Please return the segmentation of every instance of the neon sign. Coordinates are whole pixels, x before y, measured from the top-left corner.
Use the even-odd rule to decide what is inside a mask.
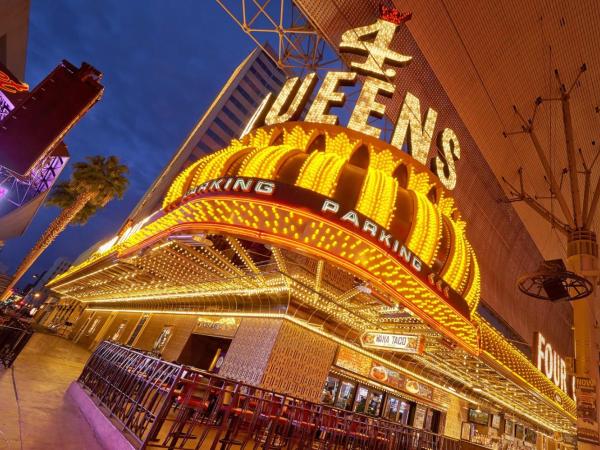
[[[541,333],[536,332],[534,336],[534,352],[537,368],[551,380],[553,381],[555,385],[565,392],[568,392],[567,374],[566,363],[563,357],[554,350],[552,346]]]
[[[28,90],[29,88],[28,84],[24,83],[20,83],[11,79],[9,75],[2,71],[0,71],[0,90],[4,90],[5,92],[12,93],[23,92]]]
[[[391,82],[396,75],[396,70],[385,66],[404,67],[411,63],[413,57],[393,51],[390,47],[399,24],[408,19],[409,15],[394,15],[388,11],[389,20],[380,19],[371,25],[355,28],[344,32],[339,47],[340,51],[365,57],[364,61],[352,61],[350,65],[352,72],[331,71],[326,74],[304,118],[308,122],[339,125],[339,117],[331,113],[331,108],[344,106],[347,95],[339,87],[355,85],[360,75],[364,76],[363,85],[346,127],[379,139],[382,129],[372,124],[372,118],[384,118],[387,106],[377,98],[394,96],[395,87]],[[455,163],[461,157],[461,147],[456,133],[451,128],[440,128],[436,135],[437,112],[430,107],[422,120],[420,100],[410,92],[406,92],[390,141],[392,145],[400,149],[405,145],[413,158],[423,164],[427,163],[433,139],[436,134],[435,144],[438,150],[431,161],[431,169],[449,191],[455,188],[457,179]],[[287,80],[277,97],[273,101],[271,94],[260,105],[249,126],[260,126],[258,117],[264,117],[264,125],[274,125],[299,119],[317,83],[317,74],[311,73],[302,78],[292,77]]]

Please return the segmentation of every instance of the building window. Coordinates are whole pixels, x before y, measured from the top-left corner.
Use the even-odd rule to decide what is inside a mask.
[[[280,69],[275,66],[272,62],[271,59],[265,56],[267,62],[263,62],[261,57],[257,58],[256,61],[260,67],[264,70],[266,74],[269,74],[274,81],[279,85],[283,84],[283,80],[277,75],[281,75]],[[270,66],[272,67],[267,67],[267,63]]]
[[[92,335],[96,330],[101,320],[100,318],[96,318],[88,329],[86,335]]]
[[[240,85],[239,85],[237,89],[237,90],[249,103],[250,104],[255,106],[256,104],[256,99],[249,95],[247,91]]]
[[[172,336],[173,326],[169,325],[165,326],[156,340],[152,349],[155,352],[160,353],[163,351],[171,337]]]
[[[267,82],[261,74],[254,67],[250,67],[250,71],[261,83],[268,91],[273,91],[277,90],[281,86],[281,82],[279,80],[272,76],[268,77],[275,83],[275,87],[270,84],[272,83]]]
[[[231,102],[241,111],[243,115],[247,115],[248,114],[248,110],[246,109],[238,99],[233,96],[231,96],[230,99]]]
[[[256,94],[257,96],[261,96],[262,94],[262,93],[257,86],[253,83],[251,79],[247,77],[243,78],[246,82]]]
[[[130,346],[134,345],[135,342],[138,336],[143,329],[150,316],[149,314],[144,314],[140,319],[137,324],[128,340],[127,341],[126,345]]]
[[[227,106],[223,106],[222,110],[227,116],[227,117],[239,126],[241,127],[242,126],[242,122]]]
[[[209,145],[202,141],[201,141],[197,144],[197,148],[203,153],[212,153],[214,150]],[[196,162],[197,161],[199,156],[193,156],[192,162]]]
[[[227,134],[231,137],[233,138],[235,135],[234,131],[225,124],[220,118],[216,117],[214,120],[215,123]]]
[[[209,128],[206,133],[207,135],[213,139],[216,143],[222,147],[226,147],[227,145],[227,143],[217,134],[211,129]]]

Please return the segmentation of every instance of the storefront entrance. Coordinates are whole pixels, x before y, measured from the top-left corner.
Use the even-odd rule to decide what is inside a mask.
[[[188,365],[205,370],[209,370],[217,373],[220,367],[219,361],[222,361],[231,343],[231,339],[219,337],[196,334],[191,334],[180,355],[176,362],[181,364]]]

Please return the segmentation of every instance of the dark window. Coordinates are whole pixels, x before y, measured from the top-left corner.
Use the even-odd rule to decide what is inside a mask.
[[[216,143],[223,147],[227,147],[227,143],[216,133],[211,129],[209,127],[206,134],[212,138]]]
[[[262,93],[261,92],[255,84],[247,77],[245,77],[245,80],[246,82],[258,96],[261,96]]]
[[[242,122],[227,106],[223,106],[222,110],[228,117],[231,120],[239,126],[241,127],[242,126]]]
[[[235,132],[224,123],[221,119],[217,117],[214,121],[222,130],[232,138],[235,137]]]
[[[262,61],[262,57],[257,58],[257,63],[264,71],[277,85],[281,86],[284,82],[285,76],[277,66],[273,63],[271,59],[266,56],[264,56],[266,63]]]
[[[240,101],[233,96],[231,96],[230,99],[233,104],[245,115],[249,114],[248,113],[248,110],[244,107]]]
[[[270,91],[274,90],[274,89],[262,76],[254,67],[250,67],[250,71],[260,82],[266,89]]]
[[[200,152],[207,153],[211,153],[214,151],[209,145],[202,141],[201,141],[197,144],[197,148],[202,151]],[[197,157],[194,157],[193,161],[195,162],[197,159]]]
[[[237,89],[244,98],[252,105],[256,105],[256,99],[250,96],[246,90],[240,85],[239,85]]]

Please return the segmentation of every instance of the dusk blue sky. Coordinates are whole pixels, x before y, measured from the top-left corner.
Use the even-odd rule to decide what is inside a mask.
[[[65,138],[73,162],[93,154],[116,155],[130,167],[131,184],[123,200],[112,202],[86,225],[69,227],[39,259],[19,285],[31,282],[31,275],[48,268],[57,257],[63,256],[72,260],[94,243],[115,233],[125,218],[201,116],[232,71],[252,49],[252,42],[213,0],[178,0],[172,3],[161,0],[52,0],[31,0],[26,80],[33,88],[64,58],[78,66],[84,60],[103,72],[104,96]],[[42,207],[24,236],[8,241],[0,259],[11,273],[45,228],[58,215],[58,208]]]

